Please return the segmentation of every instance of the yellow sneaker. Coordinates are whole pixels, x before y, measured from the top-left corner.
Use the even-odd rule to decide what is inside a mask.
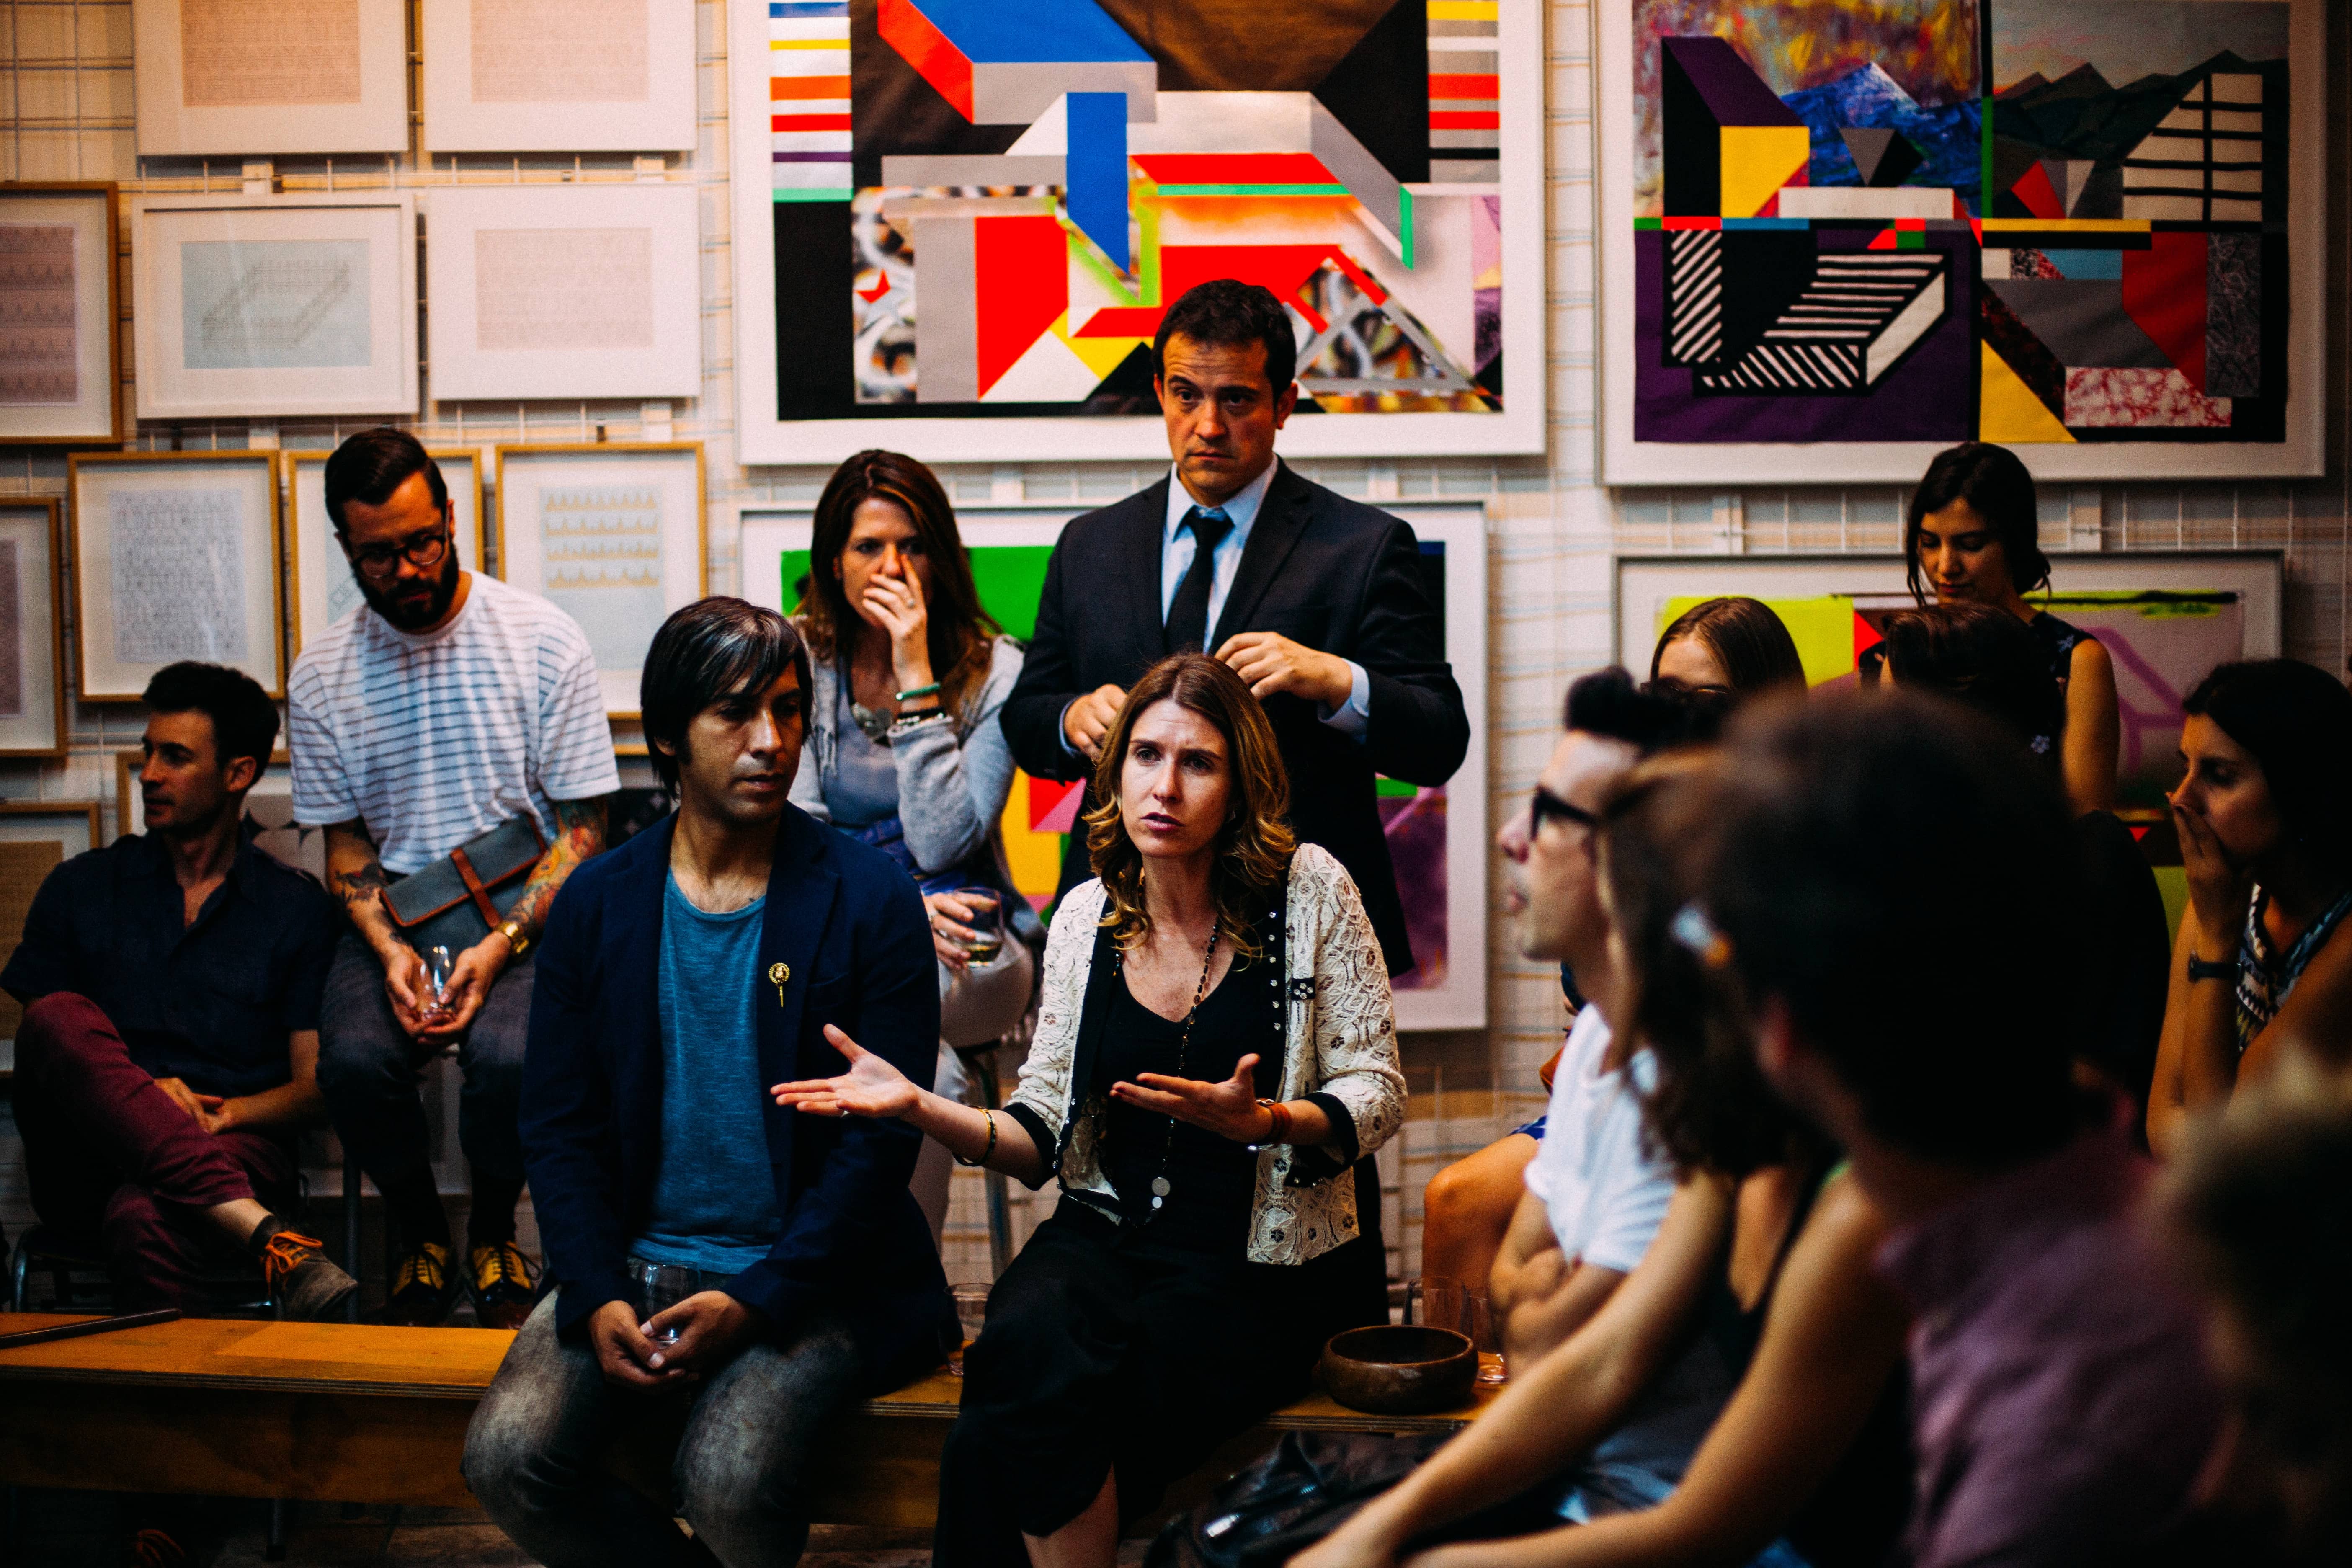
[[[537,1290],[529,1260],[511,1241],[492,1246],[474,1246],[469,1252],[467,1287],[478,1324],[486,1328],[513,1330],[520,1328],[537,1301]]]

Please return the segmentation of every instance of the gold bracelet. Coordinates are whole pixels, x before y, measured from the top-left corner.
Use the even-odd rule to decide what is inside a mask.
[[[499,933],[505,935],[510,943],[510,959],[520,959],[531,945],[530,939],[524,934],[517,920],[509,918],[498,928]]]
[[[974,1168],[983,1166],[992,1155],[997,1144],[997,1130],[994,1122],[992,1110],[984,1110],[988,1131],[987,1142],[981,1156],[977,1159],[967,1160],[959,1154],[953,1156],[959,1164]]]

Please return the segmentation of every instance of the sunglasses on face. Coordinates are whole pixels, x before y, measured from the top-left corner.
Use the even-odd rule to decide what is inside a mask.
[[[1598,816],[1566,801],[1539,784],[1534,788],[1530,802],[1530,835],[1539,834],[1547,822],[1574,823],[1595,830],[1601,823]]]

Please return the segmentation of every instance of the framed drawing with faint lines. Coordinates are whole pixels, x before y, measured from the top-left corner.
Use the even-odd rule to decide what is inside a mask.
[[[486,398],[696,397],[701,394],[701,337],[697,191],[691,184],[650,182],[600,184],[448,186],[425,192],[434,240],[427,258],[431,395],[436,402]]]
[[[279,591],[278,458],[274,451],[81,453],[69,458],[68,489],[74,542],[78,699],[84,702],[137,701],[152,676],[168,664],[192,659],[227,665],[254,677],[274,699],[284,697],[284,619]]]
[[[33,900],[47,874],[67,859],[98,846],[100,831],[100,805],[94,802],[16,801],[0,802],[0,966],[15,954]],[[23,1017],[23,1007],[14,997],[0,992],[0,1081],[13,1077],[15,1036]]]
[[[289,514],[287,531],[293,603],[288,624],[293,658],[333,624],[362,605],[362,592],[337,540],[334,526],[326,510],[324,472],[330,451],[312,449],[284,452]],[[477,447],[431,448],[428,453],[441,471],[452,508],[455,542],[462,568],[479,572],[483,556],[484,486],[481,454]]]
[[[1149,347],[1168,306],[1196,283],[1228,277],[1264,285],[1286,305],[1297,342],[1301,412],[1283,438],[1292,457],[1534,453],[1545,446],[1544,16],[1540,0],[1263,0],[1254,5],[1165,5],[1148,0],[773,0],[728,7],[739,445],[745,462],[832,462],[877,445],[931,460],[1165,457]]]
[[[65,718],[60,503],[55,500],[0,500],[0,756],[61,758],[68,753],[68,739]]]
[[[420,13],[424,145],[432,152],[689,151],[697,147],[696,6],[669,0],[424,0]]]
[[[134,331],[138,416],[150,419],[231,418],[277,415],[349,416],[415,414],[418,406],[415,196],[404,191],[338,195],[140,196],[132,199]]]
[[[118,253],[117,187],[113,183],[0,184],[0,444],[116,444],[121,440],[116,257]]]
[[[132,8],[137,150],[142,156],[216,156],[404,152],[408,147],[406,7],[403,0],[135,0]]]
[[[594,653],[608,717],[635,720],[645,656],[664,619],[708,592],[705,539],[703,449],[699,442],[504,447],[497,447],[497,561],[502,580],[548,598],[581,626]]]

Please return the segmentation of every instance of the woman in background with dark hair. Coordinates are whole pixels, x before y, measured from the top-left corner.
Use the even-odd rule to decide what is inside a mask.
[[[1775,689],[1804,689],[1806,679],[1799,652],[1783,622],[1767,605],[1748,596],[1723,596],[1705,601],[1682,614],[1664,631],[1654,648],[1650,680],[1661,692],[1734,703]]]
[[[2084,879],[2071,959],[2078,982],[2068,1036],[2077,1059],[2132,1098],[2138,1120],[2145,1121],[2165,1015],[2169,940],[2161,892],[2131,830],[2109,811],[2077,812],[2073,825]],[[1883,672],[1900,687],[1938,693],[1983,713],[2006,729],[2056,780],[2064,710],[2037,638],[2012,616],[1983,605],[1959,601],[1897,613],[1883,623],[1883,640],[1863,656],[1865,684]]]
[[[1925,605],[1931,589],[1937,603],[1972,602],[2005,612],[2024,624],[2043,648],[2051,676],[2064,697],[2065,718],[2061,737],[2061,775],[2077,813],[2114,807],[2120,725],[2112,658],[2096,638],[2031,605],[2023,595],[2050,585],[2051,564],[2038,544],[2038,512],[2033,480],[2022,462],[2003,447],[1969,442],[1937,455],[1915,489],[1907,508],[1904,547],[1907,583],[1915,599]]]
[[[2181,751],[2187,775],[2169,798],[2189,888],[2189,909],[2179,928],[2147,1128],[2150,1145],[2162,1156],[2175,1151],[2190,1115],[2228,1100],[2239,1080],[2263,1077],[2291,1046],[2313,1050],[2332,1065],[2347,1059],[2352,1020],[2352,831],[2342,806],[2345,780],[2352,775],[2352,694],[2332,677],[2298,660],[2274,659],[2221,665],[2185,700]]]
[[[966,1079],[953,1048],[982,1047],[1014,1028],[1029,1003],[1042,929],[1014,887],[1002,842],[1001,820],[1013,783],[1013,763],[997,717],[1022,668],[1022,648],[983,610],[950,502],[927,466],[896,453],[869,449],[845,461],[829,480],[814,514],[810,578],[794,619],[813,656],[807,762],[793,784],[793,804],[898,859],[922,889],[940,967],[942,1041],[933,1088],[961,1099]],[[937,1237],[944,1226],[951,1168],[944,1148],[926,1142],[914,1187]],[[993,899],[1009,939],[994,962],[973,968],[965,945],[975,934],[967,923]],[[982,898],[958,889],[991,889]]]

